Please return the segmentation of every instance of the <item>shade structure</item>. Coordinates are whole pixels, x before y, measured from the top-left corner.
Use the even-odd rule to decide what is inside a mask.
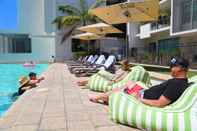
[[[75,39],[88,40],[92,40],[101,39],[103,36],[91,33],[82,33],[84,34],[81,34],[77,35],[71,37]]]
[[[157,0],[131,0],[130,2],[120,3],[122,4],[117,4],[109,6],[96,8],[97,9],[93,9],[89,12],[91,13],[94,15],[95,15],[104,21],[109,24],[117,24],[131,22],[142,22],[158,20],[159,12],[159,1]]]
[[[122,31],[108,24],[102,23],[96,23],[98,24],[94,24],[86,26],[85,26],[78,28],[78,30],[92,33],[101,35],[105,34],[114,33],[124,33]]]

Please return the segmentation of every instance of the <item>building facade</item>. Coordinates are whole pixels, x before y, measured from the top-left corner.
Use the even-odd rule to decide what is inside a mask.
[[[52,22],[58,16],[65,15],[58,11],[58,6],[66,4],[77,5],[77,1],[63,0],[17,0],[17,14],[18,28],[13,30],[0,30],[0,63],[10,63],[30,61],[43,62],[48,62],[52,60],[53,55],[57,61],[63,61],[66,59],[72,59],[71,38],[67,40],[63,43],[61,43],[62,35],[63,37],[63,32],[58,31],[55,26]],[[90,0],[88,1],[94,1]]]
[[[50,61],[51,57],[56,55],[55,54],[55,33],[53,28],[51,24],[48,23],[48,20],[54,18],[54,13],[55,9],[53,7],[51,12],[53,12],[53,13],[49,15],[47,14],[47,10],[51,9],[51,6],[45,1],[47,0],[18,0],[17,3],[17,25],[18,25],[17,29],[13,30],[7,30],[0,33],[0,62],[3,63],[10,63],[30,61],[42,62],[46,62]]]
[[[197,16],[196,18],[197,12],[197,0],[160,0],[160,15],[158,21],[143,23],[144,24],[129,23],[127,30],[129,38],[130,53],[130,57],[131,61],[151,64],[155,64],[166,65],[171,57],[176,56],[183,56],[190,60],[192,67],[196,68],[197,60]]]

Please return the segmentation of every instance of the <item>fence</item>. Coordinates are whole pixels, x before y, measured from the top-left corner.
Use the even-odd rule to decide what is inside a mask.
[[[138,47],[132,48],[130,49],[128,54],[129,59],[131,62],[147,64],[161,65],[166,66],[168,65],[171,58],[176,56],[181,57],[183,57],[189,60],[190,64],[190,67],[193,68],[197,69],[197,44],[179,44],[181,45],[171,48],[162,48],[164,49],[154,47],[150,48],[151,47]]]

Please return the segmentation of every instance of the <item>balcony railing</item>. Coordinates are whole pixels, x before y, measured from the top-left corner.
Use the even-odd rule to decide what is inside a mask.
[[[155,46],[149,47],[137,47],[130,49],[129,54],[129,60],[134,63],[149,64],[166,66],[168,65],[171,58],[175,56],[180,56],[188,59],[190,63],[190,67],[194,69],[197,69],[197,43],[189,43],[185,44],[181,44],[172,48],[170,47],[162,49]]]
[[[170,26],[170,16],[160,16],[158,21],[156,22],[151,23],[151,30],[155,30],[160,29],[165,27]]]

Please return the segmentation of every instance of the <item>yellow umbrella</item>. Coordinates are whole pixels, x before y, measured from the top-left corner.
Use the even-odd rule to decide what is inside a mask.
[[[94,9],[93,8],[90,12],[109,24],[115,24],[131,22],[141,22],[158,20],[159,12],[159,4],[158,0],[132,0],[131,2],[127,2],[119,4],[117,4],[105,7],[101,7]]]
[[[78,28],[78,30],[97,34],[101,34],[116,33],[123,33],[123,32],[116,28],[108,24],[102,23],[96,23],[98,24],[94,24],[86,26],[85,26]]]
[[[74,39],[88,40],[92,40],[101,39],[103,36],[91,33],[82,33],[84,34],[79,34],[71,37]]]

